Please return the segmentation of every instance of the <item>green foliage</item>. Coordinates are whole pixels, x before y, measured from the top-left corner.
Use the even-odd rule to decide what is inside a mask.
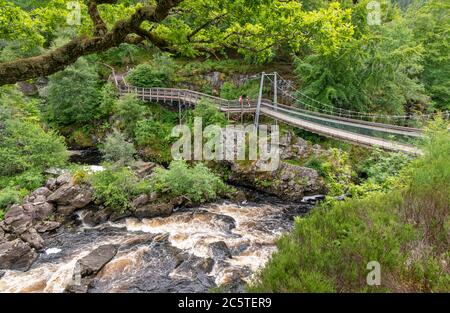
[[[250,291],[275,292],[383,292],[387,291],[446,292],[450,282],[450,275],[446,266],[449,261],[448,247],[449,243],[450,185],[450,142],[446,124],[441,120],[432,125],[424,147],[425,155],[412,162],[408,166],[396,180],[395,188],[383,193],[379,192],[372,192],[361,198],[326,203],[314,209],[307,217],[296,217],[294,230],[280,239],[278,243],[278,250],[250,287]],[[381,264],[381,286],[370,286],[366,285],[367,263],[374,260]]]
[[[202,117],[202,126],[205,127],[209,125],[215,125],[223,127],[228,123],[227,119],[224,113],[219,110],[215,105],[207,100],[203,99],[198,102],[198,103],[188,118],[188,123],[192,126],[195,117]]]
[[[117,109],[116,104],[118,96],[118,92],[116,86],[112,84],[108,83],[103,86],[101,90],[101,100],[99,110],[102,116],[110,116],[114,114]]]
[[[103,117],[100,109],[100,105],[102,100],[101,85],[100,81],[94,66],[81,58],[76,64],[66,69],[51,76],[46,92],[48,99],[45,111],[47,120],[61,126],[74,124],[79,125],[91,124],[95,121]]]
[[[145,156],[150,159],[162,163],[169,163],[172,158],[171,155],[171,145],[174,139],[171,135],[171,132],[174,124],[169,123],[165,123],[159,120],[150,119],[146,120],[142,120],[137,123],[134,131],[135,135],[135,140],[138,146],[142,147]]]
[[[129,84],[133,86],[140,87],[169,87],[171,83],[173,73],[166,67],[162,64],[159,66],[147,64],[140,64],[127,75],[126,79]]]
[[[433,101],[436,108],[442,110],[450,110],[450,55],[448,46],[450,29],[450,21],[448,17],[450,14],[450,5],[449,1],[430,0],[428,1],[416,1],[408,10],[406,16],[407,20],[406,23],[413,31],[416,40],[422,44],[425,48],[424,55],[424,69],[420,78]]]
[[[114,132],[108,135],[105,140],[103,144],[101,145],[100,150],[103,156],[104,160],[108,162],[112,162],[122,166],[128,165],[132,164],[135,160],[136,150],[134,147],[133,143],[128,142],[123,134],[118,131],[114,131]]]
[[[233,84],[229,82],[225,82],[222,87],[220,93],[220,97],[226,99],[233,100],[237,100],[242,95],[248,96],[253,100],[257,99],[259,92],[259,80],[252,80],[245,83],[241,86],[237,87]]]
[[[149,185],[144,181],[139,181],[136,175],[127,168],[122,168],[107,166],[105,170],[94,173],[89,179],[94,190],[94,198],[96,202],[104,204],[108,208],[118,213],[123,213],[128,210],[133,208],[132,205],[132,200],[138,195],[149,191]]]
[[[23,195],[23,191],[19,190],[16,188],[11,187],[7,187],[3,189],[0,189],[0,211],[4,211],[8,206],[12,204],[17,203],[22,199]]]
[[[312,54],[297,60],[296,72],[303,82],[302,92],[313,98],[329,105],[364,112],[377,111],[402,114],[406,105],[424,106],[428,101],[424,89],[417,79],[422,70],[421,64],[423,49],[420,45],[415,44],[411,32],[406,28],[393,22],[388,25],[381,27],[379,33],[373,33],[345,44],[338,53],[325,55],[321,54]],[[318,103],[308,103],[316,106]],[[328,109],[326,106],[321,109]]]
[[[154,189],[165,194],[175,197],[182,196],[187,198],[193,203],[202,203],[208,201],[212,201],[228,190],[227,186],[223,182],[220,178],[211,172],[211,170],[201,163],[197,163],[195,166],[191,167],[188,166],[185,161],[172,161],[168,170],[157,168],[153,177],[152,175],[151,183]]]
[[[369,182],[380,184],[384,183],[388,178],[397,174],[411,161],[411,157],[408,156],[402,153],[386,153],[381,150],[377,149],[372,152],[369,158],[363,161],[359,169],[359,174],[365,176]]]
[[[317,156],[318,155],[313,155],[305,162],[305,166],[315,169],[325,180],[329,196],[338,196],[344,194],[352,181],[353,172],[348,159],[348,153],[336,148],[330,148],[325,154]]]
[[[118,100],[116,106],[116,112],[115,117],[119,125],[119,128],[125,130],[128,136],[133,137],[133,131],[137,122],[138,121],[144,119],[148,112],[147,108],[143,104],[135,95],[131,94],[127,94]]]
[[[6,120],[4,123],[4,129],[0,130],[0,158],[2,161],[0,164],[0,176],[12,176],[30,170],[42,171],[48,167],[64,165],[67,159],[67,154],[63,139],[51,131],[45,132],[38,124],[24,120],[14,119],[16,120]]]

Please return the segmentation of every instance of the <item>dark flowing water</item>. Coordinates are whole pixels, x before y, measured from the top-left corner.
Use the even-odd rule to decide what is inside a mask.
[[[45,249],[28,272],[6,271],[0,281],[0,292],[63,292],[67,285],[71,283],[76,261],[103,244],[115,244],[120,247],[115,257],[99,272],[90,285],[89,292],[205,292],[216,286],[226,285],[232,290],[241,292],[245,282],[251,281],[255,274],[267,261],[276,249],[275,242],[278,237],[292,228],[293,216],[300,215],[311,207],[305,204],[288,204],[265,200],[243,204],[224,201],[191,209],[183,209],[166,218],[142,219],[128,218],[116,223],[106,223],[93,228],[83,225],[60,228],[57,233],[47,236]],[[81,222],[84,211],[78,212]]]

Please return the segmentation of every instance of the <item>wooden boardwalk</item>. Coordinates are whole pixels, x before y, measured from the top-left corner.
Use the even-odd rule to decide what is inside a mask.
[[[367,133],[373,133],[396,136],[419,138],[423,136],[422,131],[419,129],[357,120],[319,113],[273,103],[269,100],[263,100],[261,103],[260,114],[264,115],[311,132],[325,136],[364,146],[376,146],[386,150],[404,152],[410,154],[422,154],[421,150],[412,145],[401,143],[383,138],[367,135]],[[204,99],[214,104],[223,112],[228,114],[235,113],[254,113],[256,110],[256,101],[251,101],[250,105],[246,103],[241,104],[238,100],[228,100],[195,91],[184,89],[162,88],[146,88],[118,85],[120,95],[133,94],[144,101],[154,101],[194,107],[200,100]]]

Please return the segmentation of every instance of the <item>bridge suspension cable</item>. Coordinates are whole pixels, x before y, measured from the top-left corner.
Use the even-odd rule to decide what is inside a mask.
[[[320,112],[328,114],[334,115],[338,112],[338,115],[350,118],[361,119],[365,118],[373,120],[379,119],[383,119],[384,121],[399,120],[426,120],[439,115],[443,116],[446,119],[450,118],[450,111],[440,113],[436,113],[416,115],[396,115],[378,114],[362,112],[351,110],[339,108],[326,103],[321,102],[309,96],[295,88],[289,80],[284,79],[281,75],[277,73],[277,74],[281,81],[291,89],[295,94],[300,96],[319,105],[319,107],[306,103],[298,97],[293,96],[291,92],[289,92],[282,88],[278,87],[285,97],[290,98],[296,102]],[[327,110],[322,107],[330,108]]]

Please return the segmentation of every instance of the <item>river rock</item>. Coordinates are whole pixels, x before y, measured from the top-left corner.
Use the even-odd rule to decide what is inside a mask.
[[[92,201],[92,197],[93,191],[91,186],[87,185],[80,185],[69,182],[62,185],[55,191],[47,197],[47,201],[58,205],[57,210],[61,215],[67,216],[71,215],[76,209],[80,209],[85,207]],[[65,181],[65,179],[61,179],[61,181]]]
[[[209,253],[212,258],[216,260],[221,260],[228,259],[232,257],[231,253],[228,247],[224,241],[218,241],[210,244],[208,246]]]
[[[140,160],[134,163],[133,168],[135,172],[139,178],[144,178],[149,176],[153,173],[156,168],[161,167],[161,166],[155,163],[151,162],[145,162]]]
[[[54,221],[42,221],[44,222],[40,222],[33,228],[35,228],[37,232],[42,233],[48,232],[56,229],[60,227],[61,225],[61,223]]]
[[[17,205],[12,205],[8,210],[5,215],[4,220],[4,229],[5,231],[19,235],[25,232],[32,224],[32,217],[26,213],[23,206]]]
[[[173,211],[173,204],[171,203],[153,203],[137,208],[133,213],[134,216],[140,218],[145,218],[162,217],[171,215]]]
[[[92,276],[98,273],[107,263],[113,259],[117,252],[118,248],[116,245],[102,245],[91,252],[91,253],[77,261],[81,277]]]
[[[71,182],[72,178],[71,174],[68,172],[63,172],[61,175],[56,178],[56,182],[55,182],[57,186],[60,186],[65,184],[69,184]]]
[[[38,233],[35,228],[30,228],[19,236],[24,241],[28,243],[34,248],[38,250],[42,249],[44,244],[44,240],[42,238]]]
[[[150,198],[147,194],[143,194],[139,196],[132,202],[133,207],[137,208],[146,204],[149,202]]]
[[[231,168],[231,174],[229,178],[230,181],[236,183],[253,188],[271,194],[275,195],[283,199],[299,201],[307,194],[316,194],[324,191],[324,184],[323,180],[319,175],[316,170],[309,168],[296,165],[281,161],[279,167],[274,171],[259,171],[257,161],[251,162],[241,162],[237,161],[232,163]]]
[[[33,191],[31,195],[34,196],[42,196],[46,197],[50,195],[51,194],[51,190],[49,188],[45,187],[41,187]]]
[[[5,242],[0,244],[0,269],[4,269],[24,271],[28,270],[34,261],[37,257],[37,253],[26,243],[20,239],[16,239],[11,241]]]
[[[90,211],[85,215],[83,219],[84,223],[85,223],[90,226],[95,226],[99,224],[107,222],[111,215],[110,211],[109,210],[104,208],[104,209],[99,210],[95,211]]]

